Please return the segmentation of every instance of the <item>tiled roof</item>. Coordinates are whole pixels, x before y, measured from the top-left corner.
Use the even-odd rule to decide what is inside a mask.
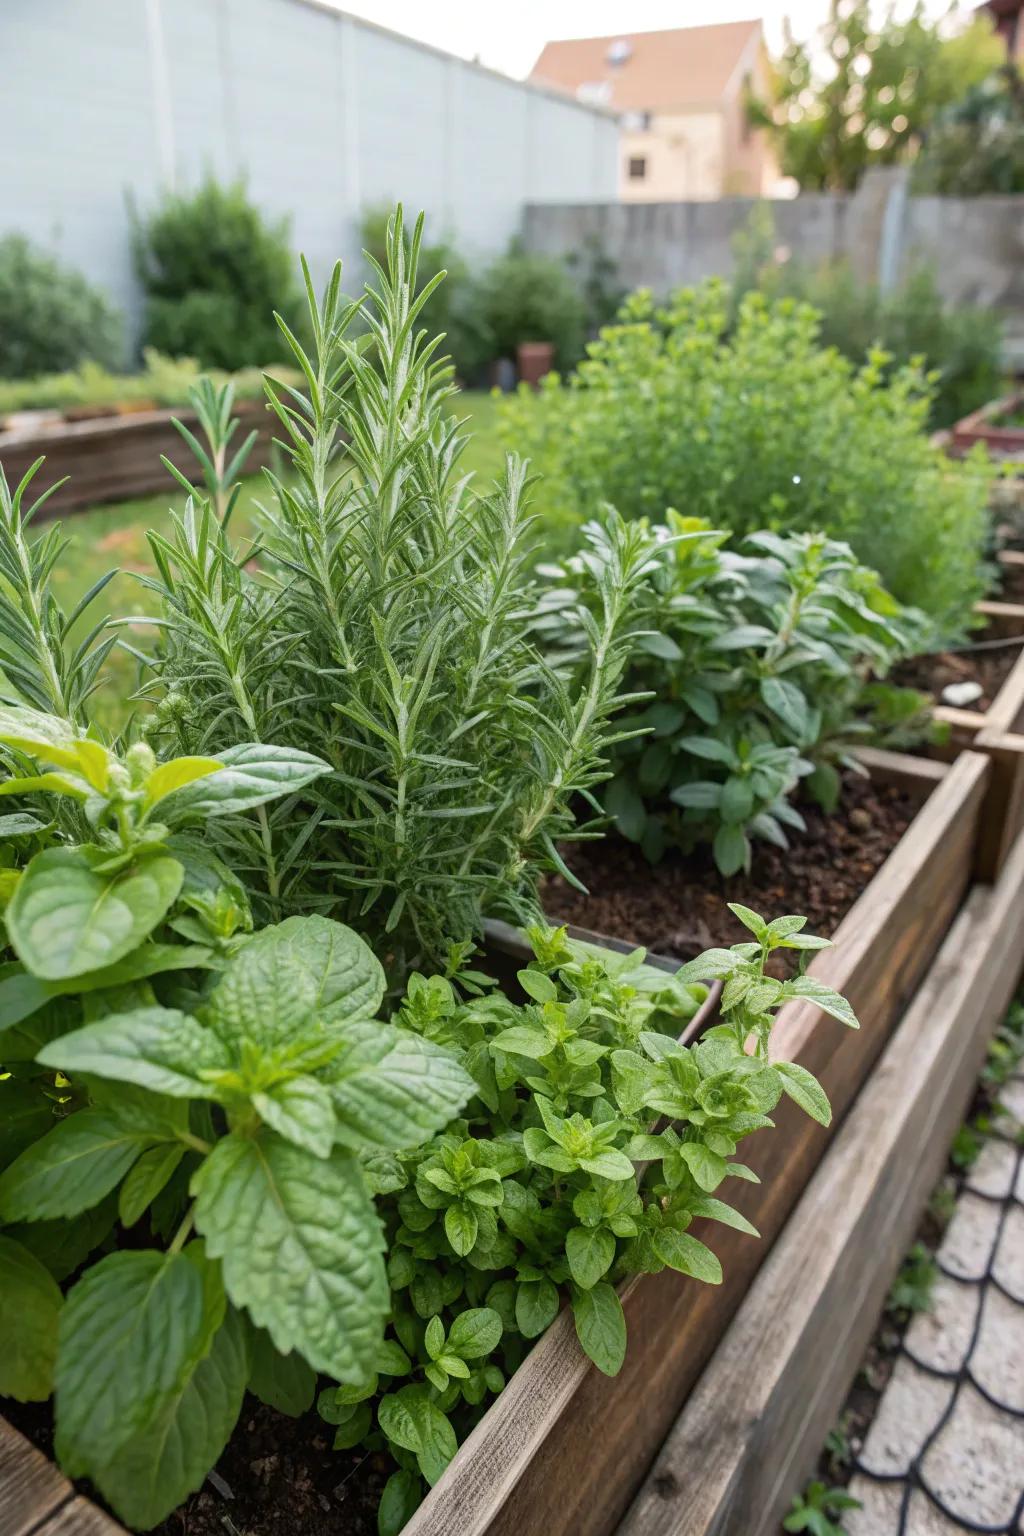
[[[752,39],[761,35],[761,21],[751,20],[678,29],[549,42],[542,50],[530,78],[575,94],[579,88],[607,83],[606,104],[617,110],[661,110],[722,100]]]

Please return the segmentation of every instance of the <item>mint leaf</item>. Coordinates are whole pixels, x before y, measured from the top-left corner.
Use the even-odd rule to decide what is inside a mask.
[[[437,1482],[456,1453],[457,1443],[454,1431],[446,1416],[428,1394],[428,1389],[420,1385],[402,1387],[398,1393],[384,1395],[378,1407],[378,1421],[383,1432],[393,1443],[415,1455],[421,1473],[431,1487]]]
[[[35,1256],[8,1235],[0,1234],[0,1291],[3,1301],[0,1311],[0,1397],[8,1396],[20,1401],[45,1401],[51,1394],[57,1343],[57,1330],[63,1297],[51,1274]]]
[[[553,1321],[559,1310],[559,1297],[557,1288],[548,1277],[520,1282],[516,1290],[515,1311],[516,1325],[525,1338],[534,1338],[540,1335]]]
[[[471,1208],[453,1204],[445,1210],[444,1219],[445,1234],[455,1253],[461,1257],[469,1253],[476,1243],[479,1227],[479,1218]]]
[[[781,1076],[783,1091],[816,1122],[826,1127],[831,1123],[831,1106],[823,1088],[811,1072],[797,1063],[789,1062],[778,1062],[774,1064],[777,1073]]]
[[[172,1255],[147,1250],[115,1252],[95,1264],[69,1292],[61,1315],[56,1373],[56,1451],[68,1476],[92,1475],[110,1463],[121,1446],[154,1423],[208,1349],[213,1331],[223,1317],[224,1301],[220,1284],[186,1253]]]
[[[117,1185],[152,1139],[123,1125],[111,1112],[94,1108],[86,1108],[58,1123],[49,1133],[22,1153],[0,1176],[0,1220],[8,1223],[22,1220],[35,1221],[76,1215],[96,1204]]]
[[[263,1120],[283,1138],[321,1158],[329,1157],[335,1137],[336,1125],[330,1094],[325,1085],[313,1077],[301,1075],[267,1091],[253,1093],[251,1103]]]
[[[243,1401],[249,1365],[245,1320],[230,1307],[207,1352],[189,1371],[179,1388],[165,1399],[163,1407],[149,1427],[126,1442],[110,1462],[91,1476],[117,1514],[132,1528],[146,1530],[160,1522],[198,1489],[223,1452],[237,1421]]]
[[[44,1047],[35,1059],[70,1075],[82,1073],[132,1084],[176,1098],[208,1099],[211,1095],[209,1085],[198,1076],[202,1070],[223,1070],[231,1065],[230,1056],[217,1035],[188,1014],[172,1009],[153,1007],[112,1014],[96,1023],[64,1035]]]
[[[48,981],[72,978],[113,964],[138,946],[165,916],[179,893],[184,870],[175,859],[162,855],[142,859],[112,875],[98,872],[95,867],[109,856],[99,848],[54,847],[35,855],[24,871],[5,914],[9,938],[20,960],[38,977]]]
[[[620,1300],[615,1290],[609,1283],[602,1281],[590,1289],[573,1291],[572,1306],[577,1337],[585,1353],[602,1372],[609,1376],[617,1375],[623,1362],[626,1346],[626,1324]]]
[[[590,1289],[604,1276],[614,1259],[616,1243],[613,1234],[605,1227],[588,1228],[580,1226],[571,1229],[566,1236],[566,1254],[573,1280],[583,1289]]]
[[[445,1346],[446,1350],[466,1361],[483,1357],[491,1353],[500,1341],[503,1330],[501,1318],[492,1307],[470,1308],[459,1314],[452,1323]]]
[[[121,1224],[127,1228],[135,1224],[172,1177],[185,1153],[185,1147],[179,1144],[169,1143],[154,1147],[144,1152],[125,1177],[120,1190],[118,1212]]]
[[[824,985],[809,975],[803,975],[786,982],[783,991],[785,997],[806,999],[814,1003],[825,1012],[850,1028],[859,1028],[859,1023],[852,1008],[846,999],[832,989]]]
[[[709,1284],[720,1284],[722,1280],[721,1265],[714,1253],[705,1245],[690,1235],[665,1227],[655,1234],[653,1244],[655,1252],[662,1261],[671,1268]]]
[[[233,1303],[248,1310],[255,1323],[267,1330],[279,1352],[299,1351],[314,1368],[342,1381],[360,1380],[372,1371],[390,1299],[382,1256],[385,1238],[353,1155],[336,1149],[330,1158],[320,1159],[268,1132],[254,1138],[234,1133],[220,1141],[192,1178],[196,1226],[206,1236],[209,1255],[222,1260],[225,1287]]]
[[[308,1026],[371,1018],[380,1007],[385,986],[383,970],[370,948],[348,927],[318,915],[291,918],[258,932],[227,965],[202,1014],[224,1041],[238,1042],[247,1037],[264,1046],[285,1043]]]
[[[712,1192],[726,1175],[727,1165],[724,1158],[713,1152],[701,1142],[683,1142],[679,1148],[679,1153],[699,1187],[706,1192]]]
[[[186,819],[201,819],[244,812],[302,788],[331,770],[330,765],[314,755],[291,748],[257,743],[244,743],[213,755],[210,761],[220,765],[218,771],[168,793],[161,806],[160,818],[171,825]]]
[[[338,1124],[337,1139],[354,1148],[373,1146],[395,1151],[415,1147],[446,1126],[476,1093],[476,1085],[452,1052],[409,1031],[377,1024],[358,1026],[346,1032],[351,1043],[326,1072]]]
[[[269,1335],[263,1329],[251,1328],[251,1364],[248,1388],[264,1403],[289,1416],[299,1417],[313,1405],[318,1375],[296,1350],[284,1356],[275,1347]]]
[[[47,1133],[55,1124],[53,1101],[44,1094],[42,1083],[0,1076],[0,1169],[5,1167],[26,1148]]]

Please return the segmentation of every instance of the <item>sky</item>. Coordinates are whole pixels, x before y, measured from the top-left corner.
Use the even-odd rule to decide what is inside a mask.
[[[482,63],[518,78],[528,74],[547,39],[594,36],[695,25],[712,21],[742,20],[762,16],[769,46],[774,52],[781,45],[783,17],[789,16],[796,36],[809,36],[827,15],[829,0],[715,0],[712,6],[705,0],[337,0],[338,8],[467,58],[478,57]],[[927,0],[926,9],[936,15],[947,8],[948,0]]]

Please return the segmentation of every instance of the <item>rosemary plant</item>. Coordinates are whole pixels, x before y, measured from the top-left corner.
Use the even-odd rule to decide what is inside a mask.
[[[530,615],[535,601],[528,564],[527,466],[510,455],[501,482],[478,494],[458,468],[463,439],[449,409],[452,370],[416,322],[442,274],[415,295],[422,218],[408,239],[399,209],[389,227],[386,269],[371,260],[375,277],[360,300],[343,298],[339,264],[318,304],[306,269],[312,351],[280,322],[306,380],[303,392],[268,380],[267,393],[282,429],[292,472],[280,477],[269,471],[264,537],[258,550],[237,548],[210,498],[197,493],[168,536],[151,534],[164,612],[149,694],[157,703],[153,730],[174,751],[211,753],[241,738],[316,749],[335,770],[312,790],[267,808],[260,827],[232,825],[226,855],[254,892],[260,917],[318,908],[386,940],[395,972],[443,958],[449,943],[477,931],[487,910],[521,921],[534,917],[536,884],[544,868],[562,867],[555,842],[579,834],[571,804],[605,777],[613,711],[630,701],[621,692],[633,593],[649,569],[654,541],[644,527],[611,520],[597,603],[579,611],[586,638],[586,661],[570,685],[545,664],[531,638]]]

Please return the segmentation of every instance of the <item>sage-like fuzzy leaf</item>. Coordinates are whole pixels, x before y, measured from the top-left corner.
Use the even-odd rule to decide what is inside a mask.
[[[236,1424],[242,1405],[250,1365],[245,1320],[230,1307],[207,1352],[189,1371],[177,1390],[166,1397],[162,1408],[151,1425],[121,1446],[113,1460],[91,1476],[119,1516],[134,1529],[147,1530],[161,1521],[202,1484],[210,1468],[216,1464]]]
[[[372,1146],[399,1151],[419,1144],[447,1125],[476,1092],[476,1084],[451,1052],[408,1031],[378,1025],[362,1026],[350,1032],[352,1044],[327,1071],[338,1127],[337,1138],[353,1148]]]
[[[566,1254],[573,1280],[583,1289],[590,1289],[607,1273],[615,1254],[615,1237],[606,1227],[589,1228],[576,1226],[568,1232],[566,1239]]]
[[[707,1246],[688,1234],[666,1227],[657,1232],[654,1239],[654,1248],[657,1255],[666,1265],[684,1274],[695,1278],[707,1284],[721,1284],[722,1272],[719,1260]]]
[[[75,1216],[98,1203],[116,1186],[151,1140],[139,1131],[126,1127],[113,1113],[97,1108],[88,1108],[69,1116],[39,1141],[26,1149],[0,1176],[0,1217],[4,1222],[33,1221]]]
[[[0,1293],[3,1299],[0,1308],[0,1397],[9,1396],[21,1401],[43,1401],[50,1396],[57,1343],[57,1328],[63,1297],[51,1274],[34,1255],[7,1235],[0,1233]]]
[[[828,1098],[817,1079],[805,1068],[796,1063],[777,1062],[774,1069],[781,1075],[783,1091],[807,1114],[818,1123],[826,1127],[831,1123],[831,1108]]]
[[[339,1149],[324,1160],[267,1132],[256,1138],[233,1134],[220,1141],[192,1179],[196,1225],[206,1238],[209,1255],[222,1260],[225,1287],[234,1304],[247,1309],[256,1325],[265,1328],[282,1354],[296,1348],[314,1368],[343,1381],[357,1381],[372,1370],[390,1300],[383,1261],[384,1235],[354,1156]]]
[[[166,915],[180,891],[183,871],[177,860],[161,855],[145,858],[113,874],[100,873],[95,866],[108,857],[101,849],[57,847],[38,853],[27,866],[4,916],[10,940],[19,958],[39,979],[58,980],[75,977],[114,964],[138,946]]]
[[[292,748],[256,743],[245,743],[215,754],[208,760],[218,765],[217,770],[167,793],[161,804],[161,817],[175,824],[186,818],[202,819],[247,811],[302,788],[330,771],[330,765],[312,754]]]
[[[210,1087],[196,1075],[204,1069],[222,1070],[231,1064],[229,1054],[215,1033],[190,1016],[177,1010],[152,1007],[111,1015],[97,1023],[64,1035],[43,1048],[35,1059],[69,1074],[82,1073],[132,1084],[175,1098],[210,1098]]]
[[[208,1350],[213,1333],[224,1315],[224,1298],[215,1274],[186,1253],[168,1254],[145,1250],[115,1252],[95,1264],[69,1292],[61,1317],[56,1374],[56,1451],[68,1476],[93,1475],[110,1463],[124,1443],[149,1428],[183,1387],[189,1375]]]

